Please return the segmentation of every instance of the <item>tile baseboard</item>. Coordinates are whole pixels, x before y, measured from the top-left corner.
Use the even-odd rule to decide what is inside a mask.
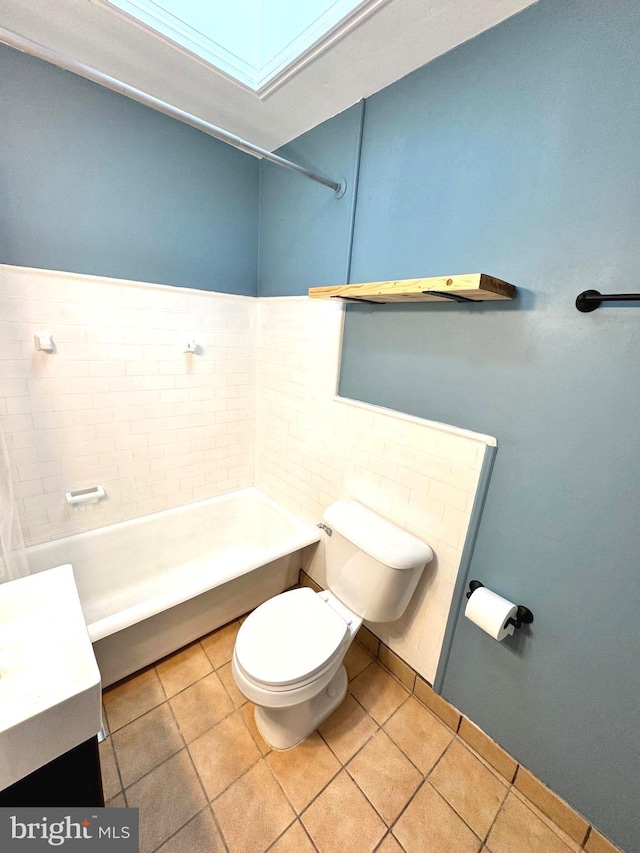
[[[583,816],[554,792],[456,708],[434,691],[432,685],[387,646],[366,627],[362,625],[355,640],[376,659],[426,707],[474,750],[529,803],[559,829],[563,835],[572,841],[577,848],[587,853],[624,853],[604,836]],[[299,585],[309,587],[318,593],[322,589],[312,578],[301,569]]]

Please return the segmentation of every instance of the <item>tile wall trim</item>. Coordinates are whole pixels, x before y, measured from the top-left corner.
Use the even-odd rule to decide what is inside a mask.
[[[27,275],[36,275],[77,282],[92,282],[145,289],[157,290],[162,292],[175,291],[187,295],[204,296],[208,294],[217,297],[227,298],[231,300],[255,300],[257,296],[251,295],[235,294],[212,290],[207,290],[168,284],[141,281],[122,278],[107,277],[93,274],[76,273],[69,271],[27,267],[0,263],[0,274],[5,270],[13,274],[20,273]]]
[[[356,636],[356,640],[393,676],[399,680],[416,698],[476,752],[496,771],[537,809],[586,853],[624,853],[607,839],[584,817],[521,764],[474,723],[435,691],[432,685],[363,625]],[[309,587],[318,593],[322,588],[301,569],[299,585]]]
[[[422,418],[399,411],[353,399],[337,395],[332,398],[335,402],[363,409],[375,413],[386,415],[406,422],[428,427],[435,430],[472,440],[484,445],[495,447],[498,443],[495,437],[451,425]]]

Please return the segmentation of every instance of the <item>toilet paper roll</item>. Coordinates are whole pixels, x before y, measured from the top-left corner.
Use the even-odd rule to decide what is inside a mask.
[[[515,629],[513,625],[504,625],[509,618],[515,618],[517,611],[517,605],[484,587],[475,590],[471,595],[465,608],[465,616],[497,641],[501,641],[507,636],[513,635]]]

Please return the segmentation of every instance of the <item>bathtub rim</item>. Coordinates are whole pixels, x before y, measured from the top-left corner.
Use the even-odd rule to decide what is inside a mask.
[[[29,553],[41,553],[54,544],[58,545],[65,541],[69,542],[106,535],[118,528],[130,529],[142,525],[150,519],[157,520],[163,517],[180,515],[194,509],[225,502],[237,497],[260,501],[269,505],[293,524],[293,532],[277,546],[262,549],[254,560],[239,563],[211,582],[211,578],[187,584],[152,597],[95,621],[86,623],[91,642],[95,642],[189,600],[249,573],[285,556],[296,552],[320,540],[319,530],[295,515],[256,487],[252,486],[213,497],[116,523],[30,546],[26,550],[28,559]],[[206,560],[205,554],[200,560]]]
[[[202,507],[208,504],[221,503],[237,496],[252,496],[268,504],[290,520],[297,527],[307,527],[311,530],[315,530],[314,526],[288,510],[257,487],[252,486],[241,489],[232,490],[216,496],[161,510],[153,511],[137,517],[127,519],[65,536],[52,537],[47,541],[25,546],[27,557],[32,552],[37,553],[64,540],[72,542],[82,538],[100,534],[117,527],[132,528],[144,523],[148,519],[156,519],[173,515],[179,515],[196,507]]]

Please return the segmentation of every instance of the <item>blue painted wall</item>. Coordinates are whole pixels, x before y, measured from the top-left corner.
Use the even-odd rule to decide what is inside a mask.
[[[640,600],[640,458],[638,439],[640,420],[640,306],[606,306],[587,316],[574,310],[575,295],[589,287],[611,292],[640,291],[640,3],[591,0],[544,1],[367,100],[353,248],[352,281],[485,271],[517,284],[520,293],[513,305],[348,307],[341,384],[342,394],[498,436],[500,444],[470,573],[503,595],[532,607],[536,620],[530,632],[499,645],[460,616],[442,691],[446,697],[630,853],[640,852],[640,632],[637,625]],[[279,209],[281,226],[292,245],[303,239],[306,225]],[[288,285],[288,292],[303,292],[309,284],[336,280],[313,253],[316,281]],[[307,185],[297,184],[296,209],[303,209]],[[267,284],[279,279],[274,261]]]
[[[344,283],[350,265],[352,221],[354,215],[364,102],[360,103],[303,135],[278,151],[281,155],[335,181],[347,180],[347,192],[339,199],[332,190],[264,161],[260,163],[260,238],[258,291],[261,295],[282,296],[306,293],[308,287]]]
[[[176,121],[74,75],[9,48],[0,45],[0,262],[253,295],[257,285],[258,191],[259,161]]]

